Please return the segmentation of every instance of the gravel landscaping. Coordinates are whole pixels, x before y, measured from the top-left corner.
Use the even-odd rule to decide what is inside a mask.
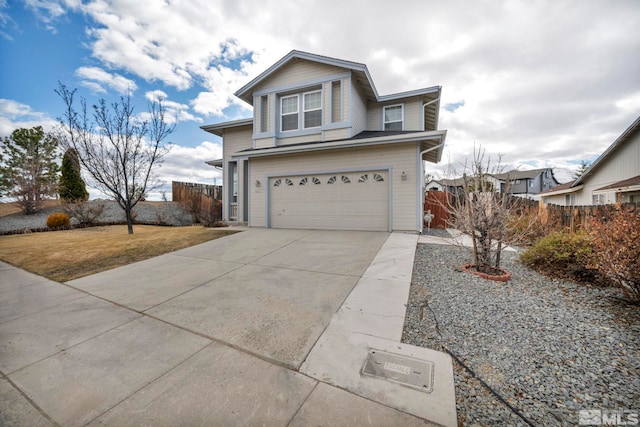
[[[623,301],[620,289],[592,287],[548,278],[540,275],[519,263],[514,253],[505,253],[502,267],[513,274],[511,281],[504,283],[489,281],[461,271],[460,267],[470,261],[471,252],[463,248],[444,245],[418,245],[402,342],[448,352],[454,356],[456,395],[459,424],[469,426],[524,426],[528,425],[547,426],[578,425],[578,411],[582,409],[625,410],[640,411],[640,307]]]
[[[134,223],[181,226],[193,224],[191,215],[183,209],[176,203],[170,202],[141,202],[133,209],[136,215]],[[53,206],[42,209],[39,213],[31,215],[26,215],[18,213],[0,217],[0,234],[14,232],[18,232],[24,230],[41,230],[46,229],[46,222],[49,215],[54,212],[58,212],[62,211],[62,206]],[[126,223],[124,211],[119,207],[115,201],[99,200],[92,200],[87,203],[104,203],[105,209],[97,222],[101,224],[121,224]],[[72,224],[77,223],[72,218]]]

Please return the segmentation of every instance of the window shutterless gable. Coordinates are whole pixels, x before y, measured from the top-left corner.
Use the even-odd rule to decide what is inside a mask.
[[[404,109],[402,103],[401,104],[388,106],[383,107],[383,130],[404,130]]]
[[[281,131],[287,131],[298,130],[299,127],[298,122],[298,111],[299,95],[291,95],[289,96],[284,96],[280,99],[281,123]]]
[[[322,90],[317,90],[312,92],[303,93],[303,129],[318,127],[322,125]]]

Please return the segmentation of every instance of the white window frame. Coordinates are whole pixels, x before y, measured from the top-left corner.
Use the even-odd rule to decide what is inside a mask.
[[[315,90],[302,93],[302,120],[303,124],[302,129],[311,129],[318,128],[322,126],[323,102],[322,89],[317,89],[319,90]],[[305,109],[305,99],[306,95],[314,94],[317,93],[320,95],[320,107],[309,110]],[[320,124],[317,126],[312,126],[306,127],[306,118],[305,113],[314,111],[320,111]]]
[[[386,125],[388,124],[400,122],[401,124],[401,130],[404,130],[404,105],[402,104],[396,104],[392,105],[384,106],[382,112],[382,125],[383,123],[382,129],[383,131],[386,130]],[[386,119],[386,115],[385,113],[388,108],[395,108],[400,106],[401,116],[400,120],[396,120],[387,122]]]
[[[283,132],[289,132],[298,131],[300,128],[300,118],[299,114],[300,108],[300,98],[299,94],[283,96],[280,99],[280,130]],[[295,114],[298,116],[297,124],[295,129],[291,129],[283,130],[283,118],[288,115],[292,115]],[[283,113],[282,105],[284,100],[291,98],[296,98],[296,111],[289,113]]]

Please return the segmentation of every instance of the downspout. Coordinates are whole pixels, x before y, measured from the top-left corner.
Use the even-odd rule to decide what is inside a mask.
[[[430,105],[434,103],[439,102],[440,98],[441,97],[439,97],[424,104],[423,105],[423,117],[422,117],[423,131],[426,130],[425,127],[424,118],[425,112],[425,108]],[[435,123],[437,124],[438,117],[437,116],[437,111],[436,114],[436,119]]]
[[[420,168],[419,175],[421,184],[420,185],[420,190],[419,194],[420,200],[418,204],[418,208],[419,212],[418,219],[419,224],[418,231],[421,234],[423,230],[424,203],[425,195],[424,166],[423,155],[431,151],[436,150],[444,146],[444,142],[437,145],[424,150],[419,153],[419,158]]]
[[[424,202],[425,194],[424,171],[424,166],[423,155],[428,152],[438,149],[444,146],[443,142],[438,145],[422,151],[419,154],[420,171],[419,175],[420,179],[420,188],[419,195],[420,199],[418,205],[418,224],[417,231],[421,234],[423,230]],[[436,98],[423,104],[422,123],[422,130],[425,131],[425,120],[424,118],[427,106],[431,105],[440,101],[440,97]],[[436,113],[436,128],[438,118]]]

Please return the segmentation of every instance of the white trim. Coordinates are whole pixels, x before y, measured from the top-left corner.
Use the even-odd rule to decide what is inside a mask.
[[[430,140],[437,140],[442,141],[446,135],[446,131],[430,131],[384,136],[380,137],[343,140],[293,146],[281,145],[263,149],[253,152],[241,152],[237,154],[231,154],[232,158],[244,156],[251,158],[303,152],[321,151],[322,150],[342,148],[350,148],[363,146],[400,143],[413,142],[420,142]]]
[[[386,124],[389,123],[389,124],[398,122],[398,120],[393,121],[389,122],[386,122],[385,117],[385,112],[387,108],[393,108],[400,107],[401,109],[401,118],[400,120],[401,124],[401,128],[400,130],[404,131],[405,117],[405,112],[404,103],[399,103],[401,104],[395,104],[391,105],[383,106],[382,111],[382,129],[380,129],[384,131],[388,129],[386,129]]]
[[[424,200],[420,201],[421,197],[424,199],[422,187],[424,184],[424,180],[423,163],[420,152],[420,144],[416,142],[416,153],[417,163],[416,167],[418,176],[416,180],[417,202],[417,223],[416,221],[417,230],[420,234],[422,232],[422,228],[423,208]]]

